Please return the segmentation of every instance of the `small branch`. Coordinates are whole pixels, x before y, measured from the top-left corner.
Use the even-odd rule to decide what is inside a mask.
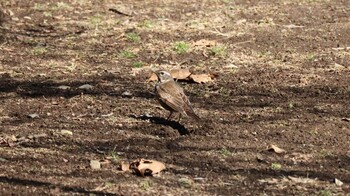
[[[128,14],[114,8],[109,8],[109,11],[111,11],[118,14],[126,16],[133,16],[130,14]]]
[[[339,47],[337,48],[332,48],[332,49],[337,51],[344,50],[350,50],[350,47]]]

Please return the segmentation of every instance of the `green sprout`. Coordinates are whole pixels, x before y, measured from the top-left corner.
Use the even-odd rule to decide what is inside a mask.
[[[179,41],[181,42],[176,42],[173,47],[173,49],[176,53],[181,54],[186,53],[188,52],[190,48],[189,44],[183,41]]]
[[[136,33],[130,32],[132,33],[129,33],[126,35],[127,39],[133,42],[139,42],[141,40],[140,36]]]

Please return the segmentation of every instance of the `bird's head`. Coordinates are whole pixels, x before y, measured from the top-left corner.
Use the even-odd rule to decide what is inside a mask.
[[[169,72],[161,70],[157,71],[154,73],[157,75],[159,83],[160,82],[172,81],[173,79],[173,78]]]

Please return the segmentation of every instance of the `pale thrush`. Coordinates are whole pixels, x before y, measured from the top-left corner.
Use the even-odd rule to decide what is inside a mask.
[[[174,112],[178,112],[182,115],[191,117],[197,121],[201,120],[195,113],[188,98],[185,94],[183,90],[174,80],[170,73],[165,71],[157,71],[154,73],[158,76],[158,81],[155,87],[155,93],[157,98],[160,103],[166,110],[170,111],[170,115],[167,117],[168,121]]]

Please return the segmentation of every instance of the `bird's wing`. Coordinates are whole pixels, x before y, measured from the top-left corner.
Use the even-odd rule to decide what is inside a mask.
[[[160,84],[157,88],[158,96],[161,101],[174,110],[181,113],[185,113],[186,115],[185,108],[187,107],[187,103],[188,99],[184,93],[181,87],[180,87],[173,81],[169,81],[171,82],[167,82]]]

